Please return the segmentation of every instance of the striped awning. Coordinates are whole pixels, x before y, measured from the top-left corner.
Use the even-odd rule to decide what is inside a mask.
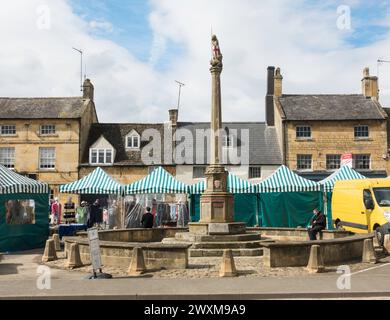
[[[188,187],[187,185],[177,180],[169,173],[163,168],[157,168],[147,176],[140,180],[129,185],[125,186],[125,195],[142,194],[183,194],[187,193]]]
[[[326,192],[332,192],[336,181],[343,180],[357,180],[366,179],[366,177],[362,175],[353,169],[347,166],[342,167],[327,178],[319,182],[319,184],[323,186],[323,190]]]
[[[0,194],[16,194],[21,193],[28,194],[26,193],[39,194],[48,194],[50,191],[48,184],[37,181],[18,174],[15,172],[1,165],[0,166]]]
[[[228,192],[235,194],[244,194],[256,193],[256,189],[255,185],[251,184],[250,182],[240,178],[237,176],[231,173],[229,173],[228,180]],[[202,181],[198,183],[191,186],[189,186],[189,192],[187,193],[194,194],[202,194],[206,189],[206,181]]]
[[[256,186],[259,193],[285,192],[296,192],[317,191],[321,191],[321,185],[313,181],[301,177],[292,171],[287,167],[283,165],[275,172],[268,178]]]
[[[123,193],[123,186],[117,182],[112,178],[102,169],[99,167],[88,175],[81,179],[72,183],[60,186],[60,193],[79,194],[117,194],[119,195]]]

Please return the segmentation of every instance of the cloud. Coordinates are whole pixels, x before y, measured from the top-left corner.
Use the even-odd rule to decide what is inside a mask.
[[[268,65],[281,66],[284,77],[284,93],[361,93],[362,68],[369,65],[375,74],[377,57],[390,58],[385,56],[390,50],[389,33],[369,46],[357,48],[351,45],[348,39],[354,31],[348,32],[337,29],[337,8],[340,1],[330,1],[324,5],[321,1],[253,0],[230,1],[222,0],[189,0],[185,2],[178,0],[150,0],[149,24],[153,34],[149,57],[141,61],[119,44],[109,40],[109,33],[115,29],[114,21],[98,19],[90,21],[76,15],[65,0],[20,0],[13,0],[2,4],[0,15],[0,36],[2,43],[0,50],[0,96],[58,96],[79,95],[79,57],[71,47],[82,48],[86,54],[88,74],[95,86],[96,103],[100,120],[106,122],[124,122],[167,121],[168,115],[167,110],[177,102],[177,88],[173,80],[180,80],[186,83],[183,93],[180,119],[188,121],[210,121],[210,75],[209,71],[211,26],[219,36],[225,64],[222,76],[223,114],[225,121],[264,121],[264,105],[266,70]],[[390,64],[380,66],[381,84],[381,102],[390,107]],[[170,65],[161,71],[158,67],[162,59],[178,46],[184,48],[170,60]],[[353,14],[355,7],[360,5],[360,1],[350,1]],[[49,18],[45,17],[46,12],[49,8]]]

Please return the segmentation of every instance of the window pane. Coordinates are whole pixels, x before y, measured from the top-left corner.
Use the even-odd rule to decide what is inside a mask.
[[[14,125],[5,125],[1,126],[1,134],[4,135],[15,135],[16,133],[16,126]]]
[[[249,170],[249,179],[254,179],[261,178],[261,167],[250,167]]]
[[[311,170],[312,168],[312,155],[298,155],[297,158],[297,169],[300,170]]]
[[[327,170],[336,170],[340,168],[341,166],[341,155],[327,155],[326,158],[326,166]]]
[[[5,202],[5,211],[6,223],[11,225],[35,224],[35,200],[10,200]]]
[[[55,148],[40,148],[40,168],[43,169],[54,169],[55,167]]]
[[[0,148],[0,164],[8,168],[13,169],[15,165],[15,148]]]
[[[355,169],[365,170],[369,170],[370,168],[370,164],[371,156],[368,154],[355,154],[357,155],[353,155],[353,165]]]
[[[296,129],[296,137],[299,138],[311,138],[311,127],[309,126],[297,126]]]
[[[139,148],[139,138],[138,136],[134,136],[133,139],[133,148]]]
[[[112,151],[108,149],[106,151],[106,164],[111,164],[112,162]]]
[[[42,135],[46,135],[55,134],[56,133],[56,129],[55,125],[42,125],[41,128],[41,133]]]
[[[105,151],[103,150],[99,150],[98,155],[98,163],[100,164],[104,164],[105,162]]]
[[[369,136],[369,127],[366,125],[362,126],[356,126],[354,129],[355,134],[355,138],[368,138]]]
[[[92,164],[96,164],[97,162],[97,150],[92,149],[94,150],[91,151],[91,162]]]

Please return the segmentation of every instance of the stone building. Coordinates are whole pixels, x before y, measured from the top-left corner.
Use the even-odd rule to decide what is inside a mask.
[[[270,176],[282,163],[282,158],[278,142],[275,128],[267,127],[265,123],[259,122],[231,122],[229,123],[223,123],[222,146],[223,163],[228,171],[243,179],[256,183]],[[178,122],[178,130],[188,130],[193,137],[202,136],[205,132],[205,139],[196,139],[192,145],[187,145],[187,150],[191,150],[192,154],[188,160],[184,163],[177,163],[176,170],[176,177],[187,184],[194,184],[205,178],[205,171],[210,162],[210,158],[206,151],[210,150],[207,143],[210,134],[206,134],[211,124],[198,122],[192,123]]]
[[[86,176],[98,167],[102,168],[113,178],[117,181],[123,184],[129,184],[141,179],[147,175],[158,166],[163,165],[166,170],[175,176],[175,168],[172,163],[163,164],[164,152],[163,148],[159,150],[159,141],[153,141],[157,144],[153,152],[159,152],[160,155],[155,162],[149,162],[149,154],[146,155],[147,161],[142,160],[142,153],[152,140],[148,136],[149,132],[158,134],[164,140],[164,130],[169,130],[169,124],[158,123],[154,124],[140,123],[114,124],[95,123],[91,127],[88,138],[86,147],[83,153],[82,162],[80,165],[80,177]],[[164,141],[160,142],[163,146]]]
[[[90,80],[85,80],[84,85],[83,97],[48,98],[0,98],[0,163],[5,166],[31,178],[48,183],[52,190],[52,197],[58,196],[63,203],[66,198],[58,193],[59,185],[75,181],[79,178],[79,168],[82,152],[86,145],[90,127],[98,121],[94,103],[94,88]]]
[[[266,116],[268,126],[276,128],[279,143],[281,147],[284,164],[308,178],[319,180],[324,178],[340,167],[341,158],[344,153],[353,153],[353,165],[356,170],[369,177],[385,177],[388,165],[387,114],[379,102],[378,81],[377,77],[370,76],[368,68],[364,69],[361,94],[343,95],[296,95],[283,93],[282,86],[283,78],[279,68],[269,67],[266,103]]]

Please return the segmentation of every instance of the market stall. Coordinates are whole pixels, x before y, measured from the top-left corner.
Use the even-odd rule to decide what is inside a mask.
[[[234,195],[234,203],[235,221],[245,222],[249,227],[259,225],[259,195],[256,191],[256,187],[248,181],[242,179],[231,173],[229,173],[228,180],[228,191]],[[189,187],[190,200],[191,206],[191,217],[193,221],[199,221],[200,217],[200,199],[201,195],[206,189],[206,181],[202,181]]]
[[[122,204],[123,186],[107,174],[102,168],[98,167],[88,175],[79,180],[69,184],[63,185],[59,188],[61,193],[69,194],[86,195],[93,199],[98,199],[102,198],[106,201],[101,201],[97,204],[91,200],[87,207],[89,216],[92,223],[105,224],[108,228],[119,227],[123,227],[123,211]],[[63,225],[59,227],[60,232],[60,236],[67,235],[75,230],[86,229],[87,225],[77,223],[79,224]],[[101,217],[91,218],[96,206],[99,206],[98,210],[101,210]]]
[[[49,197],[50,191],[48,185],[28,178],[18,174],[11,170],[0,165],[0,252],[11,252],[44,247],[46,241],[49,235]]]
[[[332,199],[333,189],[336,182],[342,180],[357,180],[366,179],[366,177],[362,175],[353,169],[347,166],[343,166],[327,178],[319,182],[322,188],[324,194],[323,199],[324,197],[324,210],[327,216],[328,229],[333,229],[332,216]]]
[[[303,227],[307,227],[313,216],[313,209],[318,208],[322,211],[323,203],[321,193],[321,186],[317,183],[306,179],[298,175],[285,166],[282,166],[268,178],[256,186],[257,191],[260,195],[261,225],[264,227],[286,227],[290,228]]]
[[[158,167],[147,176],[142,179],[124,187],[124,192],[127,197],[126,202],[126,222],[125,224],[127,228],[134,228],[139,227],[142,215],[145,211],[145,207],[150,207],[155,218],[155,226],[169,225],[186,226],[189,221],[189,217],[188,206],[186,197],[188,186],[176,179],[162,167]]]

